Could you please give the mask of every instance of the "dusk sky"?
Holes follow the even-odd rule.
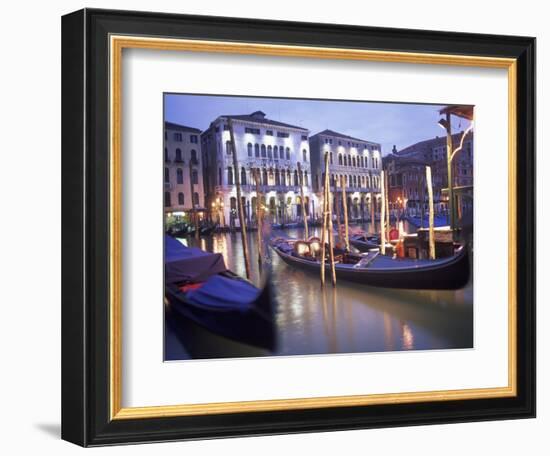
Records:
[[[381,143],[383,156],[390,153],[394,144],[398,150],[420,141],[444,135],[444,131],[437,123],[440,117],[438,112],[444,105],[432,105],[366,102],[293,99],[283,99],[248,97],[214,96],[167,94],[165,98],[165,120],[203,130],[207,129],[210,123],[220,115],[234,115],[249,114],[260,109],[270,119],[310,129],[310,135],[329,129],[361,139]],[[461,121],[453,116],[453,133],[467,128],[470,123],[465,120]]]

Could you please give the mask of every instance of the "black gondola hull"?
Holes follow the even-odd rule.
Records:
[[[336,265],[336,275],[338,280],[345,280],[365,285],[377,287],[407,289],[459,289],[464,287],[470,279],[470,265],[467,250],[465,246],[460,252],[443,263],[415,267],[382,269],[372,268],[353,268]],[[284,252],[275,246],[273,248],[282,260],[289,265],[308,272],[320,274],[320,262],[307,260]],[[325,265],[326,277],[330,277],[330,265],[327,261]]]
[[[255,302],[247,310],[237,309],[227,309],[219,310],[201,307],[188,300],[185,294],[174,286],[165,286],[165,292],[171,312],[177,314],[179,318],[184,318],[201,326],[214,334],[220,335],[244,344],[269,350],[274,350],[276,345],[276,336],[271,288],[270,281],[268,280]]]

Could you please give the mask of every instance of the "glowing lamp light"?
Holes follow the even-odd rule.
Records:
[[[297,243],[296,248],[296,252],[300,255],[304,255],[307,253],[309,253],[309,248],[308,244],[304,243]]]

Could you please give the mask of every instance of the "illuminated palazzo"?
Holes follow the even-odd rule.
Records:
[[[259,181],[260,201],[265,211],[263,216],[272,223],[292,223],[302,219],[300,188],[302,181],[306,213],[310,218],[318,211],[319,203],[311,188],[311,164],[309,146],[309,129],[284,123],[267,118],[265,113],[257,111],[247,115],[222,115],[215,119],[201,136],[203,156],[206,197],[212,220],[226,226],[238,226],[236,179],[237,172],[241,187],[241,194],[245,217],[248,223],[254,224],[258,199],[255,175],[259,172]],[[228,120],[232,121],[236,151],[232,149]],[[233,152],[236,156],[238,167],[234,167]]]
[[[349,136],[330,130],[324,130],[312,136],[309,141],[311,153],[312,183],[313,191],[320,195],[322,194],[325,175],[324,160],[325,153],[329,153],[329,167],[331,192],[341,192],[341,183],[342,177],[346,184],[346,190],[348,214],[351,219],[369,220],[371,211],[371,204],[374,203],[374,212],[378,214],[380,203],[380,172],[382,168],[381,144]],[[343,210],[340,198],[340,210]]]

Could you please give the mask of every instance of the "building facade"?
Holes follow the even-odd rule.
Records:
[[[432,179],[435,213],[444,213],[448,210],[447,175],[447,158],[446,137],[437,137],[411,145],[400,151],[394,149],[390,155],[384,157],[384,167],[387,171],[389,182],[389,200],[390,208],[395,211],[401,210],[411,215],[418,215],[428,210],[427,194],[425,176],[425,168],[428,164],[432,169]],[[452,165],[453,187],[455,191],[457,202],[457,210],[459,218],[473,211],[473,133],[469,132],[465,135],[462,148],[453,159]],[[463,133],[452,134],[453,150],[459,148]]]
[[[200,139],[201,130],[165,121],[164,128],[164,203],[165,213],[178,216],[186,216],[189,212],[204,213],[205,201],[203,173],[203,168]]]
[[[205,177],[207,200],[213,220],[225,226],[239,226],[235,174],[237,172],[241,188],[244,213],[248,223],[254,224],[256,219],[256,208],[259,200],[264,208],[264,217],[272,223],[290,223],[302,219],[300,188],[302,181],[306,214],[311,217],[318,206],[317,199],[311,190],[311,172],[308,129],[268,119],[265,113],[257,111],[247,115],[222,115],[215,119],[201,136],[201,141],[205,166]],[[236,151],[232,149],[229,128],[229,118],[233,126]],[[256,171],[259,176],[260,201],[256,189]],[[236,153],[238,169],[234,169],[233,153]]]
[[[313,191],[320,197],[323,191],[323,184],[325,176],[324,159],[325,153],[329,153],[329,167],[331,192],[341,192],[340,182],[343,176],[346,183],[347,203],[349,215],[352,219],[369,219],[371,212],[371,202],[374,203],[374,211],[378,212],[380,197],[380,172],[382,168],[381,144],[352,137],[330,130],[325,130],[313,135],[310,139],[312,182]]]

